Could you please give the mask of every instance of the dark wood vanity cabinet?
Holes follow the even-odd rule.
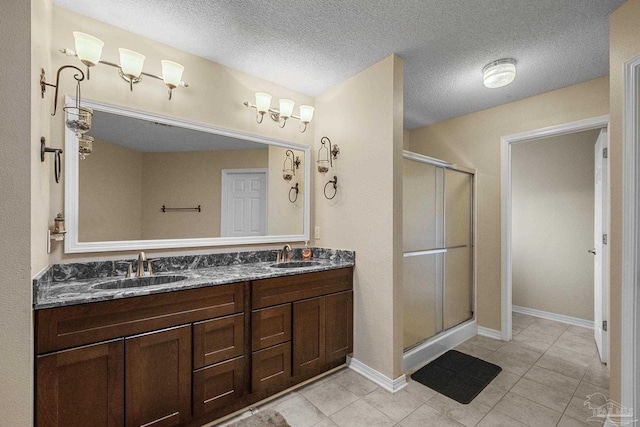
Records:
[[[252,283],[252,327],[253,345],[252,392],[268,389],[278,391],[319,374],[345,362],[345,356],[352,352],[353,340],[352,330],[353,314],[352,268],[341,269],[256,281]]]
[[[244,353],[244,334],[245,288],[248,282],[220,286],[40,310],[36,311],[36,418],[38,427],[47,426],[176,426],[188,424],[192,418],[192,411],[201,410],[193,396],[206,400],[207,382],[202,382],[198,367]],[[241,370],[236,363],[237,372],[246,369],[243,362]],[[243,383],[238,389],[249,389]],[[242,331],[233,331],[236,324]]]
[[[38,426],[199,426],[247,406],[344,363],[346,355],[352,351],[353,298],[352,293],[352,267],[255,281],[39,310],[35,312],[36,334],[36,416]]]

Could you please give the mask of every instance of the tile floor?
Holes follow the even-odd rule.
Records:
[[[525,315],[513,313],[513,341],[507,342],[476,336],[459,345],[455,349],[501,366],[504,370],[468,405],[460,404],[408,378],[408,386],[395,394],[389,393],[350,369],[343,369],[269,402],[257,410],[271,408],[280,412],[292,427],[366,426],[437,427],[457,426],[502,427],[541,426],[576,427],[589,425],[602,426],[602,422],[586,421],[593,413],[584,402],[588,395],[598,392],[608,397],[609,377],[607,368],[599,360],[591,330]]]

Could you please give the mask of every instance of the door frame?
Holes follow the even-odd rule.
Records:
[[[625,63],[624,74],[624,125],[623,148],[623,187],[622,262],[621,365],[621,403],[623,407],[640,410],[640,392],[638,392],[638,363],[640,363],[640,328],[636,328],[640,313],[640,293],[637,288],[639,280],[638,271],[640,264],[640,170],[638,166],[640,159],[640,150],[636,147],[640,136],[640,109],[637,104],[640,100],[640,55]]]
[[[265,231],[268,236],[268,217],[269,207],[268,209],[269,201],[269,168],[248,168],[246,169],[222,169],[221,184],[221,223],[220,225],[221,237],[229,237],[224,235],[229,224],[229,219],[227,214],[228,196],[227,187],[229,175],[238,174],[263,174],[265,178],[265,190],[264,194],[265,198],[265,207],[264,211],[265,219]]]
[[[513,144],[521,143],[539,139],[607,127],[609,122],[609,114],[596,117],[528,131],[501,137],[501,340],[510,341],[512,337],[512,251],[511,245],[512,237],[512,157],[511,148]]]

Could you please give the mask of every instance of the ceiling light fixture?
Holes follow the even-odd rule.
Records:
[[[516,78],[516,60],[509,58],[497,60],[486,65],[483,69],[483,77],[484,85],[488,88],[499,88],[510,84]]]
[[[129,84],[131,92],[133,89],[133,84],[141,81],[143,76],[154,78],[163,81],[168,88],[168,99],[172,100],[172,90],[179,86],[186,88],[188,84],[181,80],[184,67],[181,65],[172,61],[164,60],[161,61],[162,69],[162,76],[155,75],[148,73],[142,71],[145,56],[137,52],[123,48],[119,48],[120,64],[116,64],[108,61],[101,60],[102,50],[104,42],[97,38],[88,34],[77,31],[73,32],[75,43],[75,51],[67,48],[59,50],[68,56],[77,56],[83,64],[87,66],[87,79],[90,79],[89,69],[99,63],[111,66],[119,69],[119,74]]]
[[[293,118],[299,120],[304,126],[298,127],[301,133],[305,132],[308,124],[310,123],[313,117],[314,107],[307,105],[303,105],[299,106],[300,114],[299,116],[292,115],[295,103],[292,99],[279,99],[279,108],[271,108],[271,102],[272,96],[264,92],[257,92],[255,95],[255,104],[248,102],[244,102],[245,107],[256,108],[256,123],[262,123],[265,114],[269,113],[270,117],[275,121],[279,123],[280,128],[284,128],[288,119]]]

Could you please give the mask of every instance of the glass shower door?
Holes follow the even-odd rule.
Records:
[[[403,340],[404,348],[410,348],[435,335],[442,330],[442,297],[440,284],[443,276],[443,251],[437,249],[442,247],[443,241],[442,229],[444,224],[444,211],[442,201],[442,183],[444,175],[442,168],[431,165],[405,159],[403,165],[403,237],[404,333]]]
[[[463,172],[415,160],[404,158],[403,163],[403,242],[404,350],[412,348],[445,330],[472,318],[473,296],[472,276],[473,232],[472,228],[473,196],[473,175]]]
[[[472,308],[473,289],[472,276],[473,263],[472,252],[473,239],[472,228],[472,219],[473,175],[446,168],[444,197],[445,205],[445,247],[447,251],[445,255],[444,296],[443,306],[444,322],[444,329],[448,329],[473,317]]]

